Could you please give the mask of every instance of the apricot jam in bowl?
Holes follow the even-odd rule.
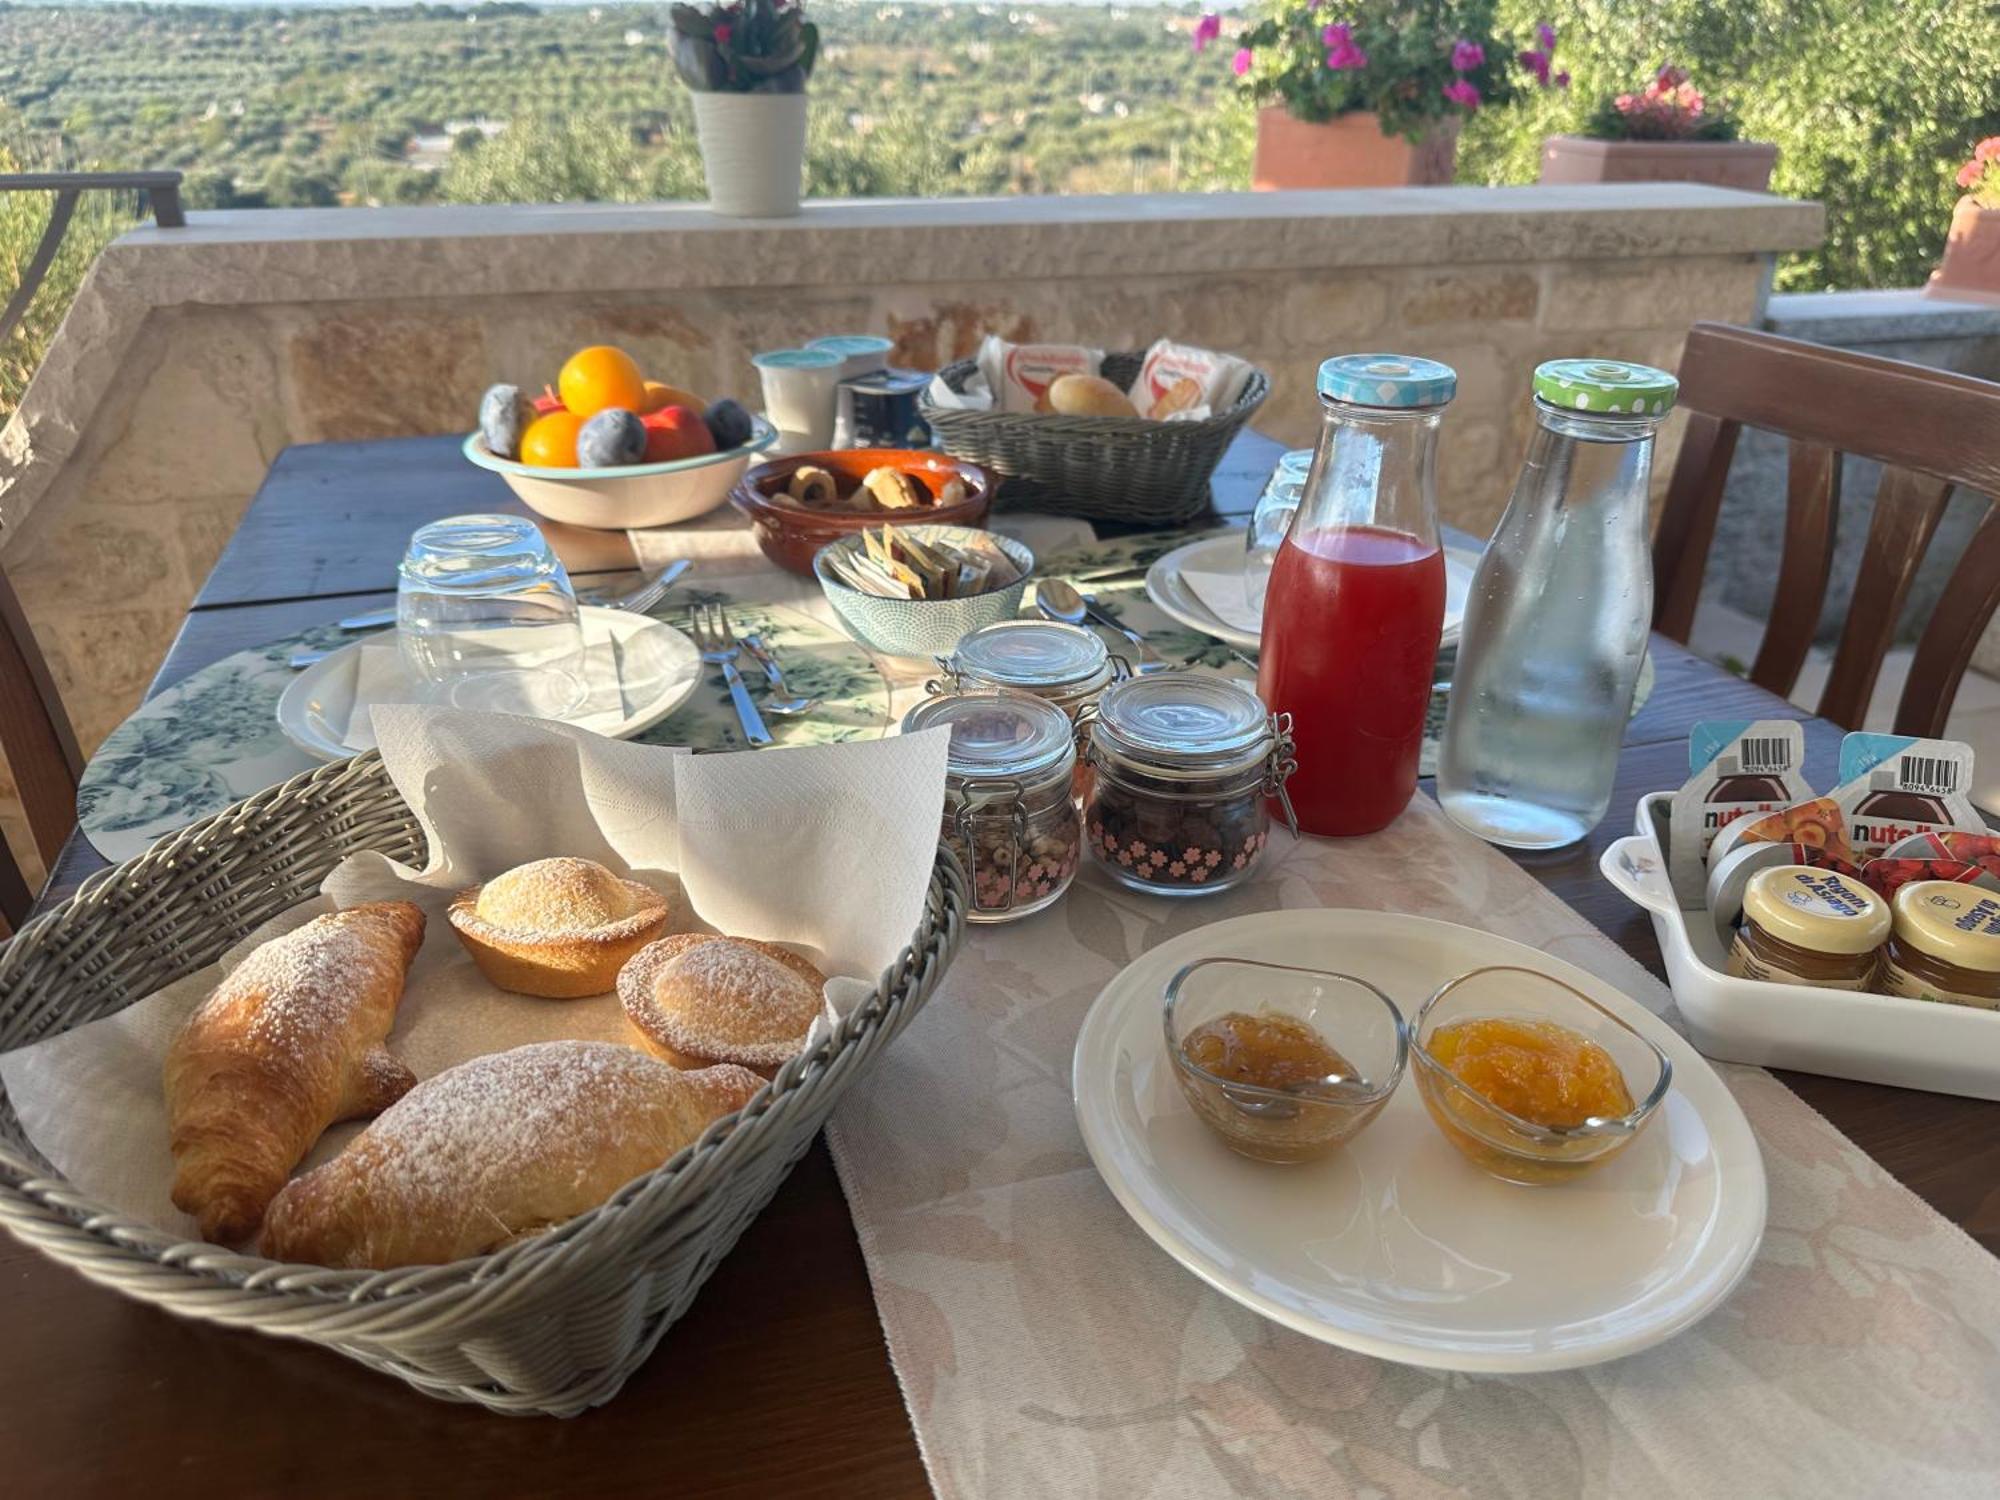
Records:
[[[1560,980],[1531,969],[1500,966],[1476,969],[1447,983],[1423,1003],[1412,1026],[1411,1054],[1419,1094],[1438,1130],[1473,1164],[1503,1180],[1528,1186],[1560,1183],[1602,1166],[1623,1151],[1647,1125],[1672,1085],[1671,1063],[1660,1049],[1596,1001]]]
[[[1196,1114],[1234,1152],[1263,1161],[1292,1164],[1322,1157],[1363,1129],[1384,1107],[1403,1075],[1408,1053],[1407,1030],[1398,1007],[1375,986],[1352,976],[1245,959],[1206,958],[1185,966],[1167,984],[1164,1002],[1165,1040],[1178,1084]]]

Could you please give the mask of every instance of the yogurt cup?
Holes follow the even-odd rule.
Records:
[[[779,433],[778,453],[822,450],[833,446],[837,389],[843,365],[842,356],[832,350],[808,348],[762,352],[752,356],[752,364],[759,371],[766,414]]]

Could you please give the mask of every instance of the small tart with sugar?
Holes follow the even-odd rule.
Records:
[[[801,1051],[813,1021],[822,1014],[825,977],[805,959],[773,943],[705,934],[675,934],[651,943],[628,962],[618,975],[617,990],[628,1019],[649,1051],[681,1068],[702,1068],[718,1063],[735,1063],[768,1077]]]
[[[642,883],[621,878],[593,860],[557,856],[518,866],[487,882],[459,892],[447,913],[452,927],[483,974],[499,988],[540,998],[567,999],[603,994],[613,989],[621,966],[661,932],[669,917],[668,899]]]

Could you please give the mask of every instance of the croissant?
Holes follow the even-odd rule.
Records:
[[[377,1114],[414,1086],[414,1075],[382,1045],[392,1027],[410,965],[421,944],[426,920],[418,906],[405,902],[367,903],[318,918],[255,949],[190,1017],[169,1048],[163,1075],[176,1173],[171,1195],[176,1206],[196,1217],[205,1238],[222,1243],[240,1242],[256,1229],[270,1201],[328,1126],[340,1120]]]
[[[423,1082],[373,1122],[334,1159],[286,1184],[266,1214],[261,1250],[274,1259],[340,1268],[384,1268],[445,1263],[489,1251],[597,1206],[628,1181],[666,1162],[718,1118],[743,1107],[764,1079],[728,1063],[686,1073],[623,1044],[566,1040],[532,1044],[470,1060]]]

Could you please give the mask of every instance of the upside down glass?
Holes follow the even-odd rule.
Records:
[[[1314,455],[1311,449],[1291,450],[1282,455],[1257,502],[1245,534],[1246,550],[1244,568],[1246,598],[1253,609],[1261,614],[1274,562],[1298,510]]]
[[[407,669],[433,700],[464,708],[559,719],[573,713],[586,699],[584,644],[573,587],[563,566],[537,527],[523,518],[501,515],[468,515],[435,521],[414,532],[398,574],[398,640]]]

